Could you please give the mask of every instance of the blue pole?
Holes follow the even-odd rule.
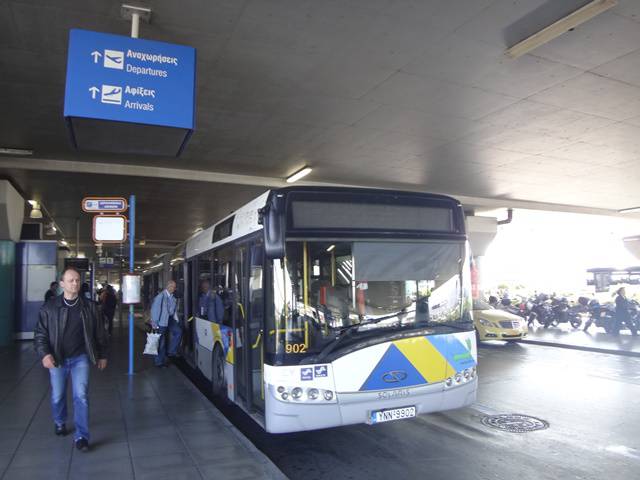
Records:
[[[134,256],[135,234],[135,195],[131,195],[129,201],[129,211],[130,215],[129,222],[129,245],[130,249],[129,256],[129,273],[134,273]],[[129,308],[129,369],[128,374],[133,376],[134,372],[134,305],[130,303]]]

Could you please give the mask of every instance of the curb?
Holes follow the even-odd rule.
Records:
[[[182,371],[174,366],[169,369],[174,371],[180,377],[182,382],[191,390],[206,401],[207,406],[209,407],[216,417],[241,443],[256,459],[262,466],[267,478],[273,480],[288,480],[287,476],[237,428],[215,407],[185,375]]]
[[[640,352],[636,352],[624,350],[606,349],[604,348],[592,347],[577,345],[563,344],[538,340],[525,339],[517,341],[520,343],[560,348],[590,352],[632,357],[640,357]]]

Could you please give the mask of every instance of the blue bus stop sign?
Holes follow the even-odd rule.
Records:
[[[73,141],[77,147],[126,153],[179,154],[194,129],[195,123],[195,72],[196,60],[195,49],[191,47],[76,29],[71,29],[69,37],[69,44],[64,109],[64,115],[70,127]]]

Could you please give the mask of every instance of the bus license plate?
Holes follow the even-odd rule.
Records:
[[[416,406],[411,406],[409,407],[405,407],[393,409],[375,411],[371,412],[369,423],[374,424],[391,421],[415,417],[416,415]]]

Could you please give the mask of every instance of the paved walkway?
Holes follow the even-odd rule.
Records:
[[[574,329],[568,325],[563,324],[557,327],[550,327],[546,329],[538,326],[529,328],[528,337],[520,342],[526,343],[597,352],[640,357],[640,336],[633,336],[627,331],[622,331],[619,336],[607,334],[601,329],[592,325],[587,333],[581,329]]]
[[[174,367],[159,369],[152,366],[151,358],[137,357],[136,376],[126,376],[128,362],[125,332],[116,328],[109,368],[103,372],[92,369],[90,390],[92,450],[86,453],[74,450],[71,436],[59,437],[54,436],[50,410],[48,373],[42,368],[30,342],[18,342],[10,348],[0,349],[0,480],[72,479],[113,480],[139,479],[168,480],[197,479],[282,479],[287,478],[259,451]],[[138,331],[138,353],[142,351],[143,336]],[[69,392],[70,426],[72,427],[72,404]]]

